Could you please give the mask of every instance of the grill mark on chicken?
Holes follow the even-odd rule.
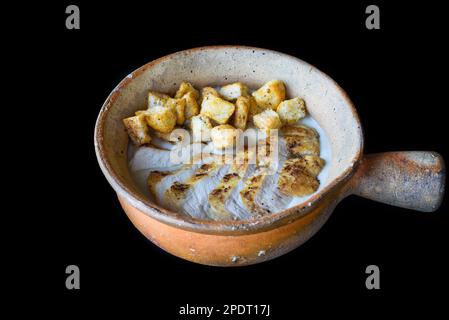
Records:
[[[265,178],[261,187],[255,197],[254,202],[257,206],[263,209],[269,213],[278,212],[284,209],[291,201],[293,198],[280,192],[277,182],[278,182],[280,176],[280,172],[283,165],[286,160],[286,158],[280,153],[277,170],[271,174],[268,174]]]
[[[175,172],[167,171],[151,171],[147,179],[147,184],[149,188],[152,195],[155,196],[156,196],[156,186],[164,177],[175,174],[173,173]]]
[[[252,212],[248,210],[241,199],[240,192],[245,186],[244,182],[249,176],[253,175],[257,168],[256,164],[250,164],[247,169],[244,176],[240,179],[232,190],[229,196],[225,201],[225,210],[232,213],[233,219],[247,219],[253,216]]]
[[[150,172],[147,180],[147,184],[149,188],[151,193],[154,197],[159,205],[169,208],[167,203],[164,198],[164,194],[167,189],[176,182],[180,182],[186,179],[192,175],[198,166],[196,165],[184,165],[182,169],[180,169],[173,171],[156,171]]]
[[[184,198],[186,193],[190,188],[191,185],[189,184],[183,183],[176,181],[169,187],[170,195],[172,197],[178,201]]]
[[[241,178],[237,173],[231,173],[225,175],[222,180],[219,184],[215,189],[211,191],[208,198],[210,207],[208,211],[208,216],[215,220],[226,220],[232,218],[232,213],[225,209],[225,201],[230,195],[233,189]]]
[[[187,180],[182,183],[173,183],[164,193],[163,197],[170,208],[180,211],[193,217],[201,218],[205,218],[206,216],[203,206],[204,202],[207,202],[207,195],[219,181],[227,170],[228,166],[221,166],[214,162],[209,163],[205,163],[199,166]],[[214,182],[214,179],[219,179],[218,181]],[[209,186],[209,184],[213,184],[213,186]]]
[[[215,167],[217,167],[215,163],[206,163],[208,164],[203,164],[195,173],[186,183],[193,184],[199,181],[205,177],[211,172],[217,168]]]
[[[270,212],[264,209],[259,207],[255,202],[255,198],[261,187],[267,175],[264,171],[259,171],[245,180],[243,188],[240,192],[240,196],[243,203],[247,209],[251,212],[262,215]]]
[[[189,197],[185,203],[183,210],[188,214],[192,216],[199,216],[204,218],[208,216],[208,197],[212,190],[217,186],[228,171],[230,166],[228,165],[224,165],[220,166],[216,166],[213,171],[208,174],[200,183],[196,183],[193,189],[189,193]]]
[[[318,189],[319,183],[317,176],[324,164],[324,160],[316,156],[311,155],[307,155],[302,157],[287,160],[284,165],[281,171],[280,177],[278,182],[278,186],[281,192],[289,196],[304,196],[312,193]]]
[[[187,196],[188,191],[197,183],[208,176],[208,174],[217,169],[216,165],[212,163],[206,163],[201,165],[196,169],[192,176],[189,177],[184,183],[180,183],[176,181],[166,190],[163,196],[166,200],[166,202],[171,203],[172,207],[179,208],[184,200]]]
[[[297,157],[305,155],[314,155],[319,156],[320,152],[320,147],[319,136],[316,130],[312,128],[301,125],[295,126],[287,126],[281,129],[281,132],[283,136],[281,143],[285,143],[285,148],[289,156]]]
[[[304,155],[320,155],[320,146],[318,138],[305,138],[297,136],[287,136],[283,139],[285,139],[288,151],[290,155],[294,157],[298,157]]]
[[[248,168],[250,158],[255,154],[251,151],[245,151],[236,157],[236,158],[229,172],[225,175],[223,177],[219,184],[211,192],[208,197],[208,204],[206,207],[206,211],[209,217],[215,220],[225,220],[233,218],[233,213],[226,209],[226,201],[231,195],[233,190],[244,175]]]
[[[281,133],[285,136],[296,136],[306,138],[310,138],[314,137],[319,138],[319,135],[317,131],[313,128],[303,125],[289,125],[281,128]]]

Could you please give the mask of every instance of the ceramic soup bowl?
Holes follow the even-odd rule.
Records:
[[[116,191],[120,204],[136,228],[156,245],[174,255],[201,264],[220,266],[238,266],[258,263],[280,256],[301,245],[318,231],[329,217],[337,204],[348,195],[353,194],[397,206],[425,212],[435,211],[443,198],[445,175],[444,162],[440,155],[434,152],[393,152],[363,155],[363,135],[360,121],[355,108],[346,93],[327,75],[300,59],[278,52],[258,48],[235,46],[214,46],[186,50],[166,56],[146,64],[123,79],[107,98],[99,114],[95,129],[95,148],[100,167],[112,187]],[[194,86],[219,85],[240,81],[255,89],[273,78],[285,81],[288,97],[301,96],[306,102],[309,113],[320,125],[329,137],[332,156],[327,180],[322,182],[323,186],[305,202],[278,213],[267,215],[249,221],[208,221],[196,219],[164,209],[153,202],[139,189],[131,177],[128,167],[127,150],[129,141],[122,120],[145,106],[146,94],[149,89],[173,94],[183,80],[191,82]]]

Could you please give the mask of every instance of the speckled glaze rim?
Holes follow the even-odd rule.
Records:
[[[106,99],[99,113],[95,126],[94,137],[95,151],[101,170],[115,191],[127,200],[133,206],[153,218],[176,227],[201,233],[237,235],[258,232],[275,228],[280,225],[290,222],[307,215],[325,198],[345,182],[349,180],[362,159],[364,138],[363,131],[356,109],[346,92],[329,76],[315,67],[298,58],[272,50],[240,45],[221,45],[219,46],[205,46],[176,52],[150,62],[135,70],[121,81]],[[165,60],[177,55],[186,55],[196,51],[213,50],[223,50],[225,49],[244,49],[274,53],[310,66],[333,84],[347,103],[357,124],[360,137],[360,145],[349,166],[337,177],[321,190],[312,196],[305,202],[275,214],[266,215],[249,220],[237,221],[212,221],[199,219],[173,212],[159,206],[134,192],[127,186],[125,181],[114,172],[110,163],[106,156],[103,141],[104,124],[110,107],[120,94],[120,89],[125,87],[136,77],[148,69]]]

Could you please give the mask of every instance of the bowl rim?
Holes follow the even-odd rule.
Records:
[[[175,52],[149,62],[138,68],[125,77],[110,93],[103,104],[96,121],[94,132],[94,143],[96,156],[101,170],[114,190],[131,205],[145,214],[162,222],[183,229],[196,232],[221,235],[225,234],[234,235],[245,234],[269,230],[307,215],[334,190],[348,180],[353,175],[363,156],[364,134],[358,114],[354,105],[345,91],[329,76],[314,66],[296,57],[273,50],[249,46],[237,45],[216,45],[193,48]],[[106,156],[103,140],[104,124],[110,107],[120,94],[120,89],[124,88],[135,78],[151,67],[177,55],[186,55],[196,51],[215,50],[223,50],[226,49],[245,49],[272,53],[295,60],[312,68],[323,77],[330,81],[335,87],[349,107],[353,117],[357,124],[357,128],[360,139],[360,144],[349,166],[323,188],[302,203],[277,213],[261,216],[248,220],[242,220],[216,221],[199,219],[171,211],[159,206],[148,199],[132,191],[127,185],[125,181],[114,172],[111,165]]]

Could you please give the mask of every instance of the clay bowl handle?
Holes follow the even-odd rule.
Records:
[[[445,176],[445,167],[443,158],[436,152],[412,151],[408,152],[391,152],[365,155],[352,180],[351,192],[362,197],[396,206],[424,212],[431,212],[437,210],[441,203],[444,194]]]

